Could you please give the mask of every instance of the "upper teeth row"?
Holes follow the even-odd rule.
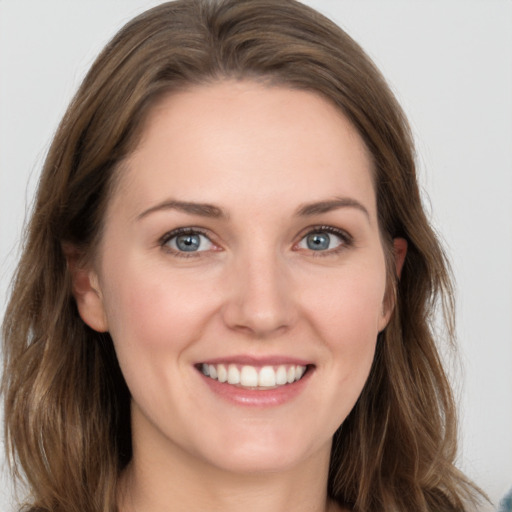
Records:
[[[202,364],[201,370],[203,374],[221,382],[226,382],[230,384],[239,384],[246,387],[270,387],[292,383],[300,379],[306,370],[305,366],[296,365],[264,366],[260,368],[248,365],[245,365],[240,368],[234,364],[225,365],[223,364]]]

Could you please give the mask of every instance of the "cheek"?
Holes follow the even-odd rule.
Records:
[[[366,383],[373,364],[379,330],[379,320],[382,315],[382,295],[375,292],[375,288],[364,288],[363,283],[355,283],[354,287],[348,286],[339,297],[342,301],[336,313],[332,311],[328,340],[332,361],[330,365],[333,377],[332,393],[333,409],[338,411],[338,425],[343,422],[355,405]]]
[[[140,266],[135,270],[128,268],[113,270],[109,275],[109,285],[105,294],[105,303],[110,333],[114,341],[120,362],[126,358],[128,363],[139,358],[157,359],[170,353],[174,356],[199,337],[204,323],[215,308],[212,298],[216,296],[208,290],[208,282],[197,282],[188,276],[166,275],[161,269],[145,268]],[[131,276],[128,280],[121,276]]]
[[[185,370],[190,367],[187,357],[187,349],[199,339],[212,310],[212,293],[204,293],[205,288],[192,280],[177,276],[165,276],[161,269],[157,272],[149,268],[140,267],[136,271],[127,268],[114,270],[109,275],[109,286],[105,294],[105,301],[110,332],[121,369],[134,401],[151,416],[150,412],[165,409],[162,404],[162,396],[173,395],[174,399],[167,400],[166,407],[179,402],[179,397],[187,397],[186,376]]]
[[[308,304],[306,313],[311,319],[311,325],[316,326],[318,337],[325,343],[331,358],[326,364],[331,367],[338,380],[337,389],[343,389],[355,399],[361,390],[370,370],[374,356],[377,338],[382,327],[383,311],[383,300],[385,292],[385,273],[383,265],[363,266],[359,269],[347,269],[328,281],[310,290],[304,302]]]
[[[386,288],[384,265],[372,265],[343,269],[339,272],[324,277],[321,283],[317,281],[314,287],[310,287],[303,295],[308,306],[309,313],[317,318],[315,323],[329,332],[329,338],[336,337],[336,333],[340,333],[340,342],[342,338],[351,340],[364,339],[369,335],[378,334],[384,314],[383,302]]]

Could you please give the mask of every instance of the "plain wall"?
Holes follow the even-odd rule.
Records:
[[[367,50],[389,81],[409,117],[417,141],[419,170],[427,208],[452,260],[458,291],[458,323],[461,369],[451,371],[459,399],[461,420],[460,466],[497,501],[512,483],[512,2],[505,0],[308,0],[309,4],[333,18]],[[9,279],[17,257],[22,226],[51,137],[72,95],[98,51],[117,30],[136,13],[160,2],[139,0],[0,0],[0,315],[4,310]],[[0,510],[10,511],[11,493],[4,473],[0,482]],[[5,457],[1,454],[0,466],[5,468]]]

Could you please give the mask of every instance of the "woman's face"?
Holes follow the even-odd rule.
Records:
[[[355,404],[370,371],[378,333],[385,327],[389,314],[385,309],[386,269],[378,225],[370,159],[358,133],[331,103],[312,93],[246,82],[224,82],[170,95],[153,108],[140,143],[124,165],[105,218],[105,227],[95,266],[86,275],[91,288],[75,292],[82,317],[93,328],[110,332],[132,399],[134,455],[156,459],[180,456],[219,468],[236,471],[272,471],[294,467],[308,460],[327,460],[333,435]]]

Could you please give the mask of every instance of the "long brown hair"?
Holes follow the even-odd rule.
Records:
[[[478,493],[454,465],[456,450],[455,406],[437,350],[432,325],[438,305],[443,306],[448,343],[453,335],[453,296],[445,256],[423,210],[416,179],[413,144],[406,118],[381,75],[359,46],[337,26],[313,10],[293,0],[177,0],[149,10],[127,24],[104,49],[85,78],[62,121],[46,159],[3,327],[5,417],[6,439],[14,472],[24,477],[31,492],[28,510],[59,512],[114,512],[118,477],[131,458],[130,397],[118,365],[110,336],[90,330],[79,317],[72,293],[63,245],[76,247],[86,259],[91,256],[101,235],[102,221],[116,175],[123,170],[121,164],[137,144],[145,117],[160,97],[175,90],[225,79],[260,80],[319,93],[337,106],[359,131],[373,158],[380,228],[389,258],[392,237],[404,237],[408,243],[408,253],[399,283],[388,265],[389,287],[396,303],[390,324],[380,336],[371,374],[354,409],[334,436],[328,487],[331,498],[360,511],[463,511]]]

